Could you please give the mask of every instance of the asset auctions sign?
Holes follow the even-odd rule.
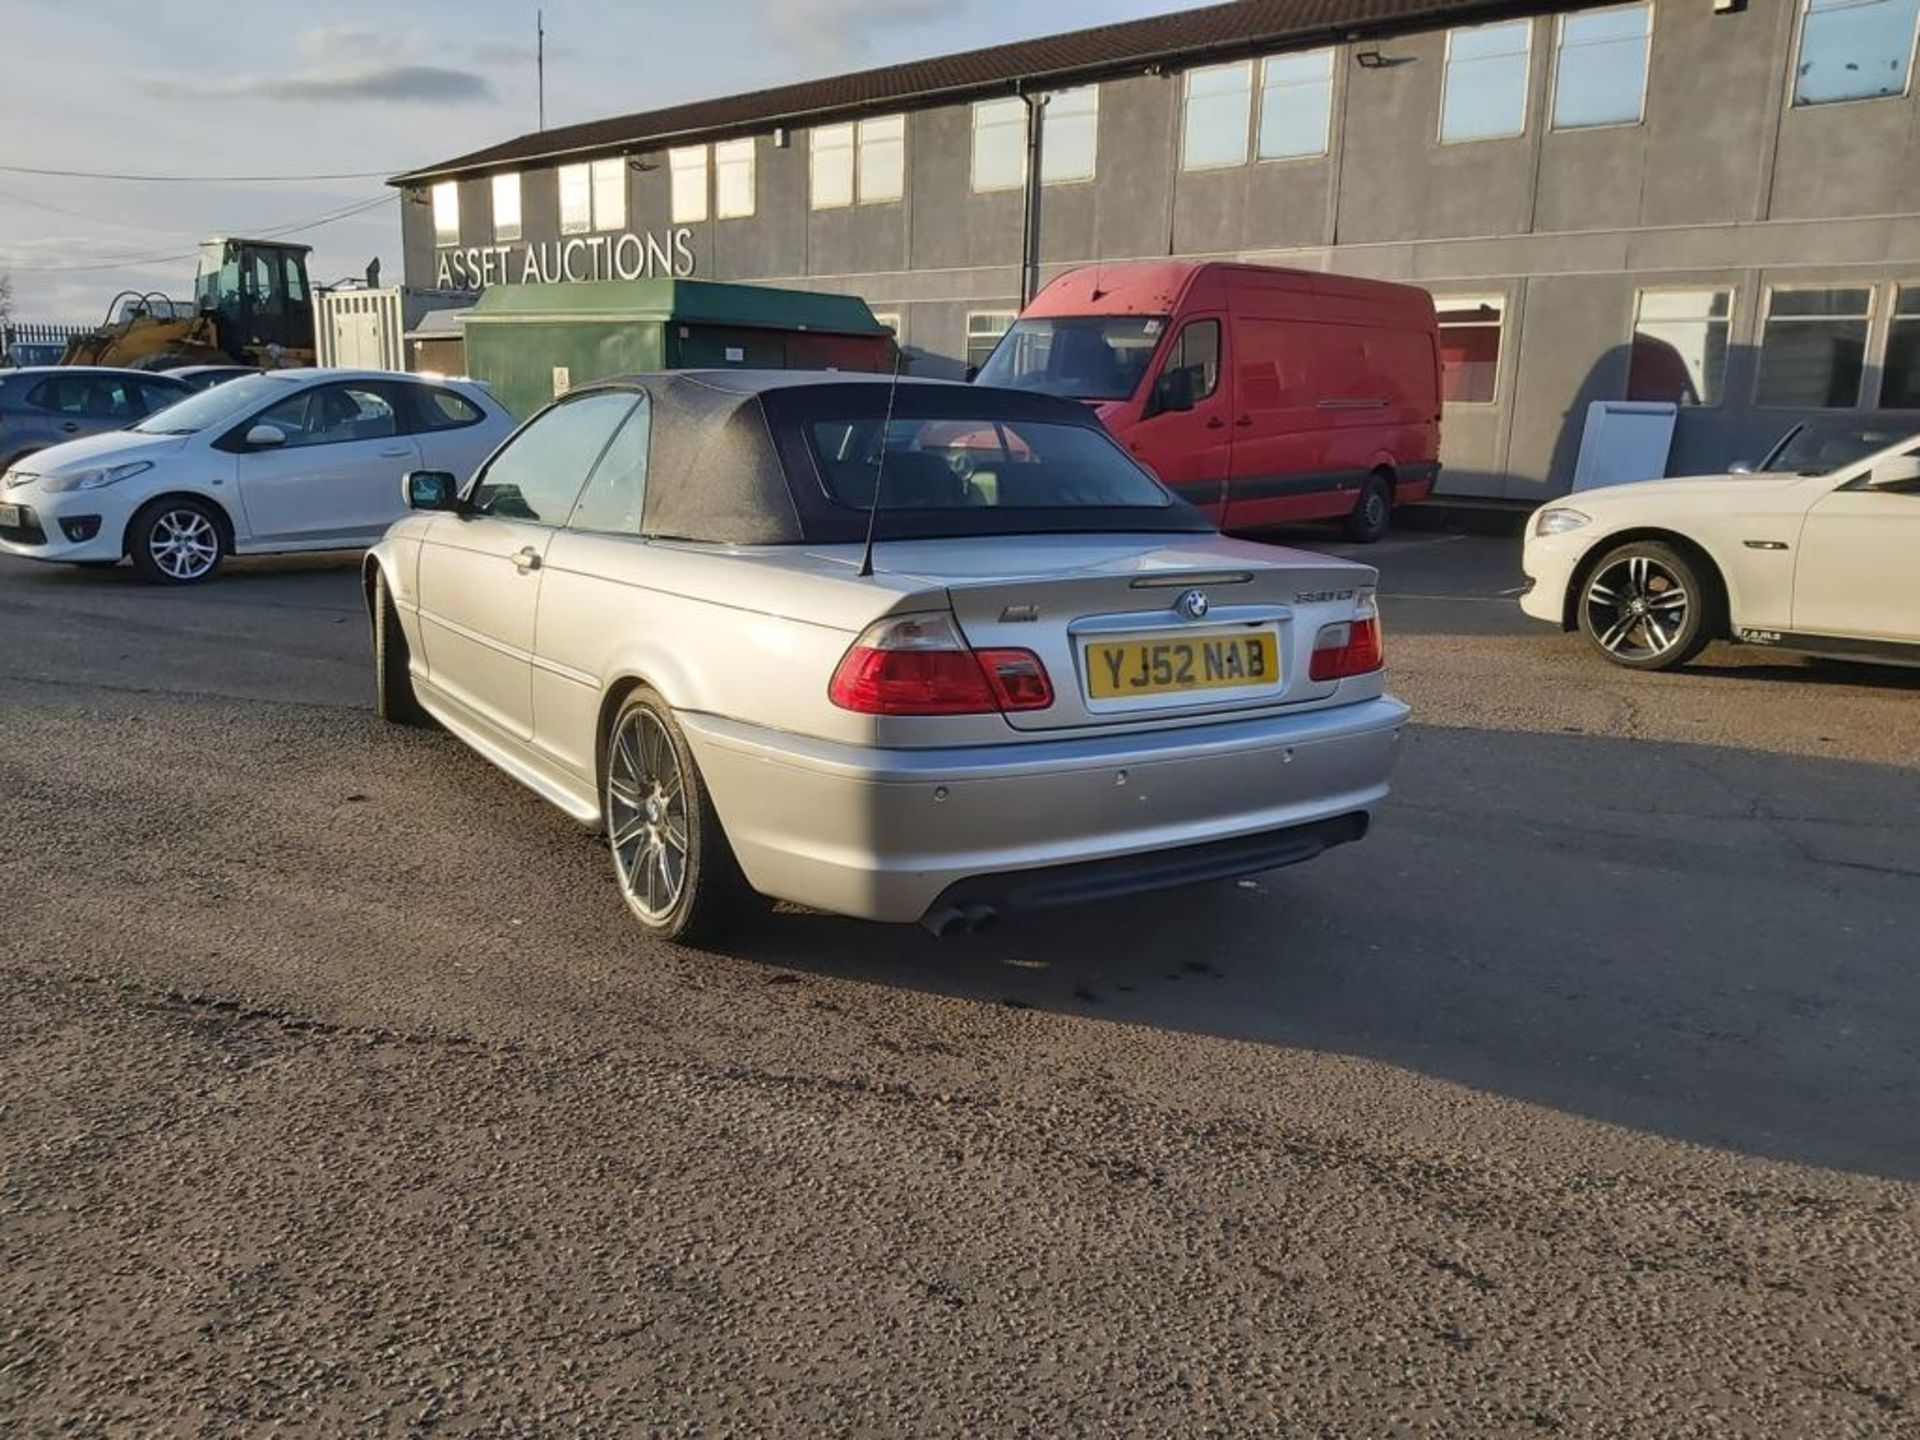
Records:
[[[436,287],[443,289],[476,289],[505,284],[545,284],[622,279],[691,277],[695,267],[690,227],[677,227],[663,233],[575,236],[553,241],[444,250],[438,253]]]

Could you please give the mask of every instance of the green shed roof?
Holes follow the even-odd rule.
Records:
[[[464,317],[469,326],[497,319],[611,320],[698,323],[790,331],[801,330],[857,335],[887,334],[860,297],[752,285],[657,278],[539,285],[497,285],[488,288]]]

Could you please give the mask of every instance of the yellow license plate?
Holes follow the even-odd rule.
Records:
[[[1086,643],[1084,653],[1089,698],[1099,700],[1277,684],[1280,679],[1278,636],[1272,631],[1202,632],[1166,638],[1119,639]]]

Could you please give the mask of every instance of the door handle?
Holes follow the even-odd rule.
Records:
[[[405,447],[388,449],[379,452],[382,458],[399,458],[407,455],[411,452]]]
[[[511,557],[517,570],[523,574],[540,568],[542,563],[539,551],[530,545],[517,552]]]
[[[1213,429],[1217,429],[1224,428],[1226,422],[1217,416],[1212,416],[1206,422],[1206,428]]]
[[[61,424],[60,429],[64,432],[70,433],[78,430],[79,426],[77,422],[68,421]]]
[[[1235,424],[1240,427],[1245,428],[1251,427],[1254,423],[1252,417],[1244,415],[1236,419]]]

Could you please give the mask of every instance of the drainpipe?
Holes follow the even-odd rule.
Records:
[[[1039,261],[1039,237],[1041,213],[1041,170],[1043,115],[1050,96],[1045,93],[1035,95],[1026,91],[1023,82],[1016,87],[1016,92],[1027,107],[1026,169],[1021,244],[1020,279],[1020,307],[1023,311],[1036,292]]]

